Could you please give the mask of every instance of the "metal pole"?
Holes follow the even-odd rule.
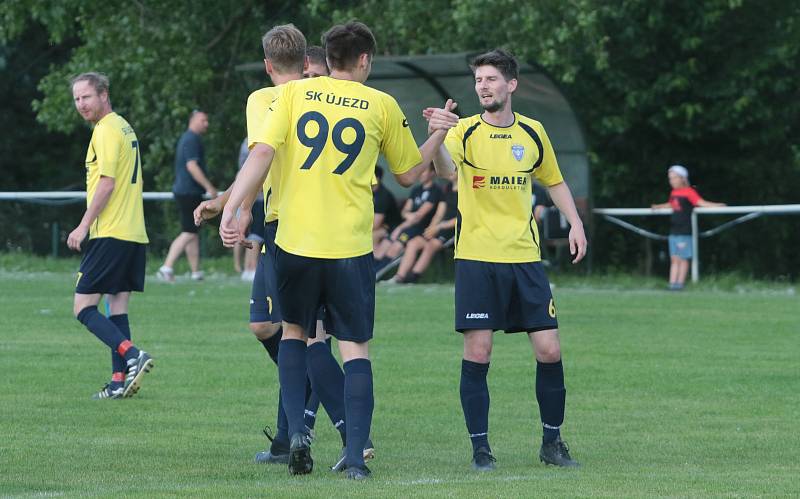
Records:
[[[53,222],[51,225],[51,252],[53,259],[58,257],[59,233],[59,226],[58,222]]]
[[[693,209],[691,217],[692,239],[692,252],[693,256],[691,264],[691,278],[693,283],[697,283],[699,280],[699,244],[698,215]]]

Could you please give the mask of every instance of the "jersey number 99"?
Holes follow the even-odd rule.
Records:
[[[347,155],[332,172],[341,176],[351,167],[362,150],[366,136],[365,130],[361,122],[354,118],[343,118],[334,125],[331,135],[332,142],[336,149]],[[328,121],[320,112],[310,111],[301,116],[297,124],[297,134],[299,142],[312,149],[300,169],[310,169],[321,154],[327,142],[330,128]],[[311,120],[318,124],[318,133],[314,136],[309,136],[306,132],[306,126]],[[355,138],[352,143],[346,143],[343,138],[343,132],[350,127],[355,133]]]

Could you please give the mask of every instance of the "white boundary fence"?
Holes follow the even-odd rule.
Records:
[[[789,214],[800,214],[800,204],[781,205],[730,206],[726,207],[702,208],[698,207],[693,210],[691,217],[693,257],[691,267],[691,277],[693,282],[697,282],[699,278],[700,257],[699,248],[699,238],[709,237],[742,223],[764,215]],[[653,233],[619,218],[623,216],[658,216],[669,215],[673,212],[670,208],[662,209],[640,208],[597,208],[592,211],[610,222],[648,238],[659,240],[666,240],[668,236]],[[698,226],[698,219],[700,215],[743,215],[706,231],[700,232]]]
[[[791,214],[800,214],[800,204],[778,205],[731,206],[710,208],[694,208],[691,217],[693,256],[691,270],[691,277],[693,282],[697,282],[699,278],[700,257],[699,248],[699,238],[709,237],[742,223],[764,215]],[[648,238],[659,240],[666,240],[667,236],[653,233],[624,220],[618,217],[634,216],[662,216],[672,214],[672,209],[630,208],[595,208],[593,213],[601,216],[610,222]],[[39,202],[57,201],[67,202],[85,199],[86,191],[40,191],[38,192],[0,192],[0,200]],[[743,215],[706,231],[700,232],[698,226],[698,216],[703,215]],[[143,192],[143,200],[170,200],[175,196],[170,192]]]

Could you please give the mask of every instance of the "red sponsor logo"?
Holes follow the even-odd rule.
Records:
[[[477,189],[482,188],[485,186],[485,177],[483,176],[474,176],[473,179],[472,185],[473,189]]]

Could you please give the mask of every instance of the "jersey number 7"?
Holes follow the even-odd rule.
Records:
[[[336,149],[347,155],[332,173],[342,175],[350,168],[362,150],[366,136],[364,127],[361,122],[354,118],[343,118],[334,125],[331,138]],[[309,154],[300,169],[310,169],[321,154],[328,140],[329,124],[324,115],[315,111],[309,111],[301,116],[297,124],[297,135],[300,142],[307,147],[312,148]],[[306,132],[306,126],[311,120],[318,124],[318,133],[314,136],[309,136]],[[354,129],[355,137],[353,142],[349,144],[344,142],[343,133],[346,128]]]

